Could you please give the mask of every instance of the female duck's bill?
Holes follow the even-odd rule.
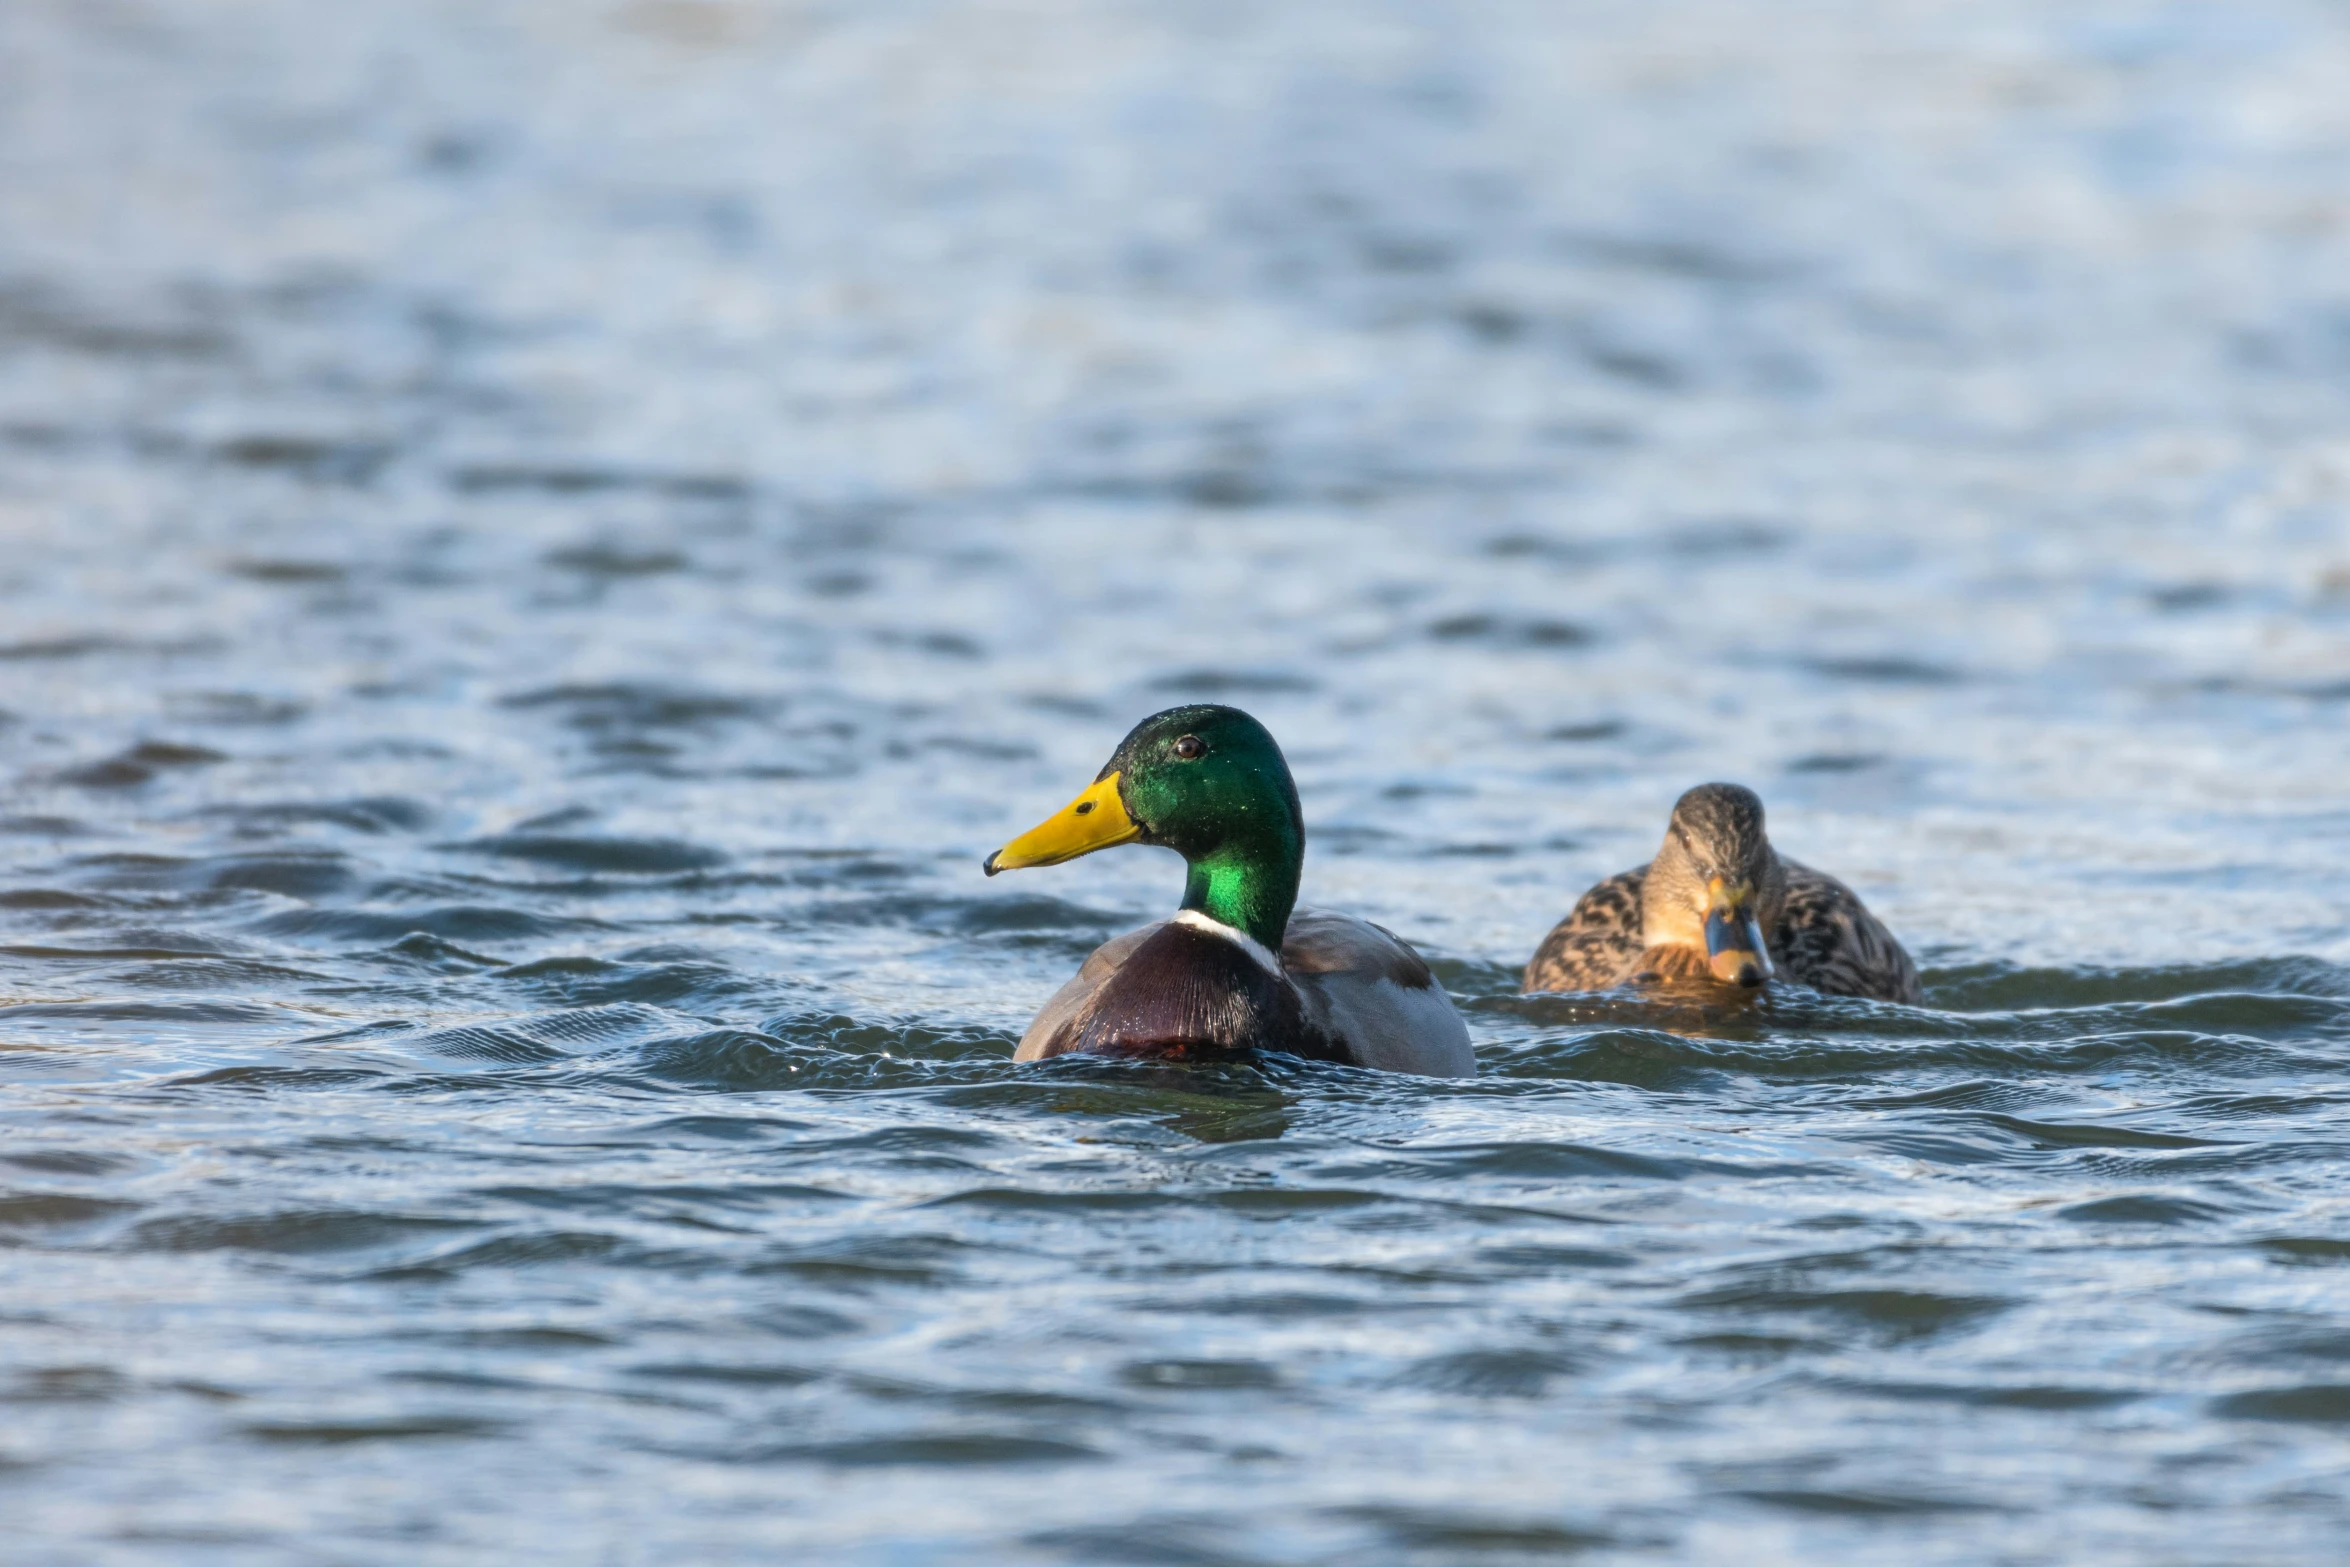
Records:
[[[1216,704],[1167,709],[1135,726],[1091,784],[1067,806],[986,858],[986,873],[1051,865],[1128,842],[1171,848],[1187,862],[1184,898],[1176,916],[1107,942],[1041,1011],[1021,1042],[1019,1061],[1077,1052],[1190,1060],[1266,1049],[1354,1065],[1449,1075],[1474,1071],[1465,1026],[1419,955],[1392,934],[1358,919],[1295,909],[1305,841],[1302,813],[1291,774],[1272,736],[1246,712]]]
[[[1755,887],[1750,880],[1733,887],[1721,876],[1708,879],[1708,902],[1703,929],[1709,971],[1715,979],[1749,988],[1760,987],[1775,974],[1774,968],[1756,910]]]

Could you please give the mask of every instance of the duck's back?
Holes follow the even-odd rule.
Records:
[[[1648,868],[1644,865],[1603,880],[1584,893],[1565,919],[1553,928],[1527,966],[1521,985],[1526,992],[1604,990],[1631,977],[1643,953],[1643,890]]]
[[[1793,980],[1825,993],[1916,1004],[1921,998],[1920,981],[1913,961],[1899,942],[1850,889],[1834,877],[1787,859],[1788,893],[1784,911],[1770,938],[1773,955]]]
[[[1353,1064],[1384,1070],[1442,1076],[1474,1075],[1476,1065],[1466,1026],[1424,959],[1400,937],[1370,922],[1339,914],[1301,909],[1292,914],[1283,940],[1282,964],[1303,1000],[1308,1018],[1343,1047]]]

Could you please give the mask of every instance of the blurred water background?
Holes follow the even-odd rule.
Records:
[[[2321,1563],[2350,1535],[2350,797],[2350,12],[2336,2],[1103,0],[9,0],[0,10],[0,1489],[11,1563]],[[1469,1016],[1484,1075],[1440,1084],[1284,1064],[1182,1074],[1005,1059],[1026,1016],[1104,935],[1172,907],[1174,862],[1142,850],[985,882],[979,857],[1074,792],[1138,716],[1199,696],[1250,707],[1289,748],[1312,831],[1306,897],[1383,921],[1427,949]],[[1762,789],[1782,848],[1852,880],[1930,970],[1923,1010],[1780,996],[1745,1014],[1514,996],[1516,969],[1584,884],[1646,857],[1680,788],[1720,776]]]

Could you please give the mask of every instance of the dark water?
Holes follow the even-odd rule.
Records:
[[[0,13],[0,1502],[10,1562],[2327,1563],[2350,1531],[2350,528],[2350,12],[2314,4],[817,4],[12,0]],[[1469,1015],[1483,1076],[1435,1084],[1281,1064],[1216,1073],[1005,1061],[1025,1017],[1101,937],[1173,903],[1173,863],[1143,850],[986,882],[979,856],[1074,792],[1136,716],[1197,695],[1244,703],[1289,747],[1314,833],[1306,892],[1420,941]],[[1929,969],[1922,1010],[1782,996],[1748,1012],[1513,995],[1515,970],[1581,885],[1646,855],[1679,788],[1724,775],[1764,791],[1782,847],[1859,885]]]

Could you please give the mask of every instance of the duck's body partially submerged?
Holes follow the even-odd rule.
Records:
[[[1833,877],[1778,856],[1765,834],[1762,802],[1749,789],[1711,783],[1691,790],[1678,802],[1663,847],[1650,864],[1611,877],[1590,889],[1546,938],[1524,972],[1524,991],[1599,990],[1627,983],[1710,978],[1754,988],[1778,976],[1826,993],[1914,1003],[1920,999],[1919,977],[1907,951],[1851,890]]]
[[[1078,1052],[1174,1059],[1213,1058],[1257,1048],[1369,1068],[1448,1075],[1474,1072],[1465,1026],[1424,961],[1408,945],[1379,926],[1347,916],[1301,909],[1291,915],[1278,959],[1251,938],[1191,910],[1127,933],[1099,947],[1041,1011],[1023,1036],[1015,1059],[1025,1061]]]
[[[1073,1052],[1179,1061],[1217,1059],[1260,1049],[1369,1068],[1434,1075],[1470,1075],[1476,1069],[1465,1025],[1424,961],[1409,945],[1380,927],[1347,916],[1294,908],[1304,844],[1302,817],[1286,764],[1263,726],[1237,709],[1205,705],[1168,710],[1136,726],[1089,789],[1059,814],[988,858],[988,872],[1051,864],[1115,844],[1140,841],[1175,848],[1190,867],[1183,907],[1173,918],[1126,933],[1101,946],[1040,1012],[1021,1040],[1015,1059],[1027,1062]]]

